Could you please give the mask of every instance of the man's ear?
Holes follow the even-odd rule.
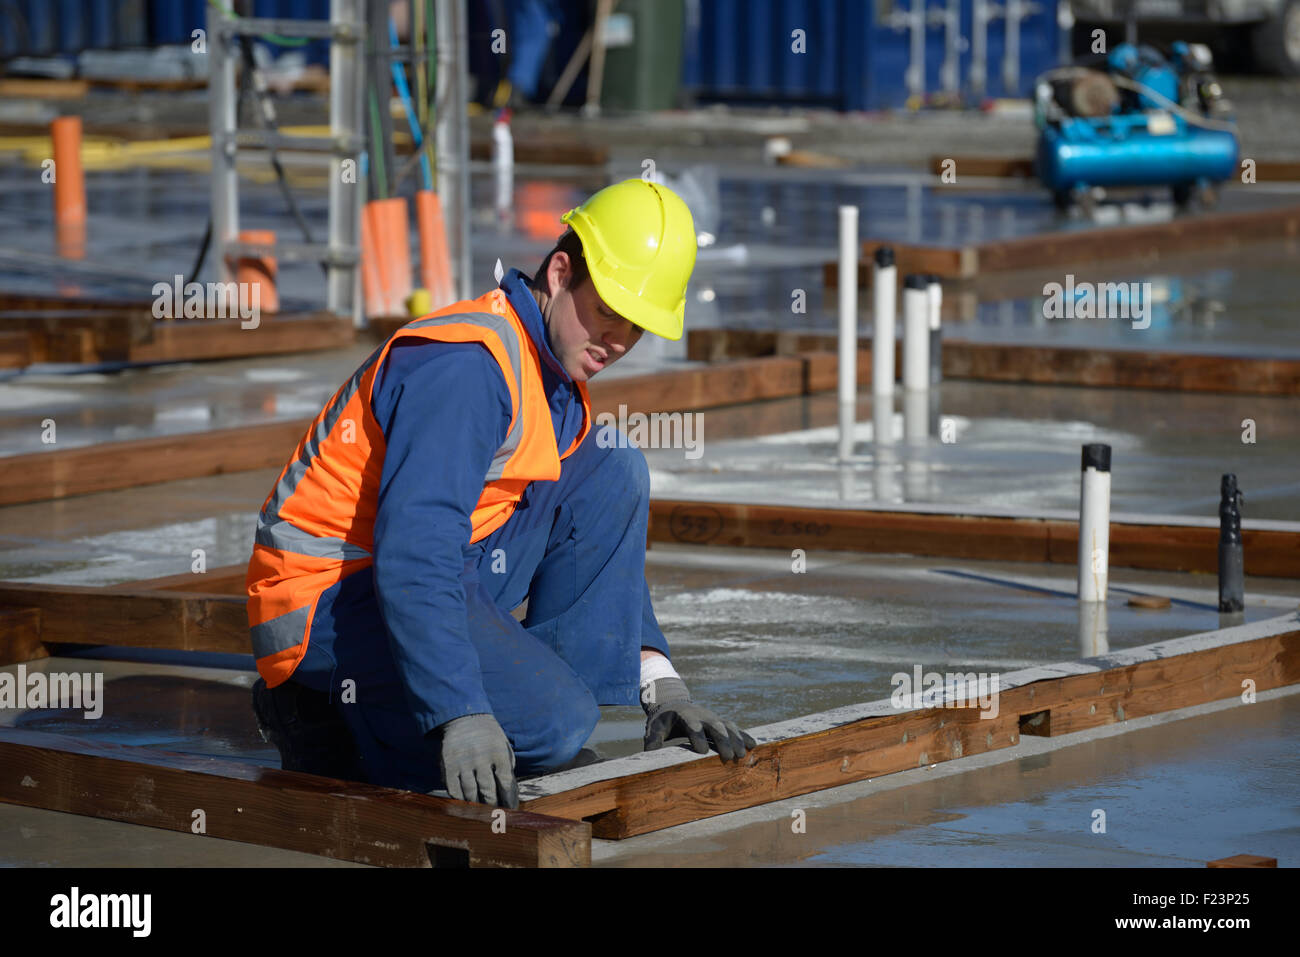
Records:
[[[569,288],[572,276],[572,264],[567,253],[557,250],[552,256],[550,265],[548,269],[548,286],[553,284],[555,288],[547,289],[551,296],[555,296],[560,290]]]

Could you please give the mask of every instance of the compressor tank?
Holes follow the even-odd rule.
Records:
[[[1192,126],[1180,118],[1164,115],[1164,121],[1174,127],[1167,132],[1151,133],[1145,116],[1116,116],[1101,120],[1077,118],[1041,130],[1036,163],[1039,177],[1048,188],[1059,191],[1096,186],[1190,185],[1200,182],[1220,183],[1235,175],[1238,157],[1238,140],[1232,132]]]

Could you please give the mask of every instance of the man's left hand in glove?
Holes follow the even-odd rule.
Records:
[[[692,701],[684,683],[661,654],[655,653],[643,657],[642,668],[641,699],[647,718],[643,751],[660,749],[669,738],[686,737],[694,751],[703,754],[714,748],[724,761],[737,761],[756,745],[755,740],[731,721],[724,720],[712,711]]]

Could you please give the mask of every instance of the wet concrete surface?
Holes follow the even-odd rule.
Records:
[[[1281,868],[1300,864],[1300,763],[1295,759],[1294,739],[1300,732],[1300,693],[1290,689],[1263,694],[1253,705],[1228,703],[1134,720],[1058,739],[1025,737],[1011,749],[861,782],[618,842],[595,841],[592,863],[609,866],[1121,867],[1203,868],[1208,861],[1243,853],[1274,857]]]
[[[893,444],[877,443],[874,398],[860,391],[856,407],[855,462],[838,465],[838,402],[832,394],[764,403],[741,410],[705,410],[695,433],[698,448],[646,448],[654,496],[702,498],[741,502],[857,503],[905,506],[918,503],[1007,507],[1023,514],[1044,509],[1079,510],[1080,446],[1098,441],[1112,445],[1111,511],[1133,514],[1186,515],[1217,519],[1221,474],[1235,471],[1245,495],[1244,518],[1295,521],[1300,517],[1300,484],[1294,472],[1300,433],[1295,398],[998,384],[951,380],[919,397],[898,394],[880,435],[893,435]],[[1246,419],[1254,423],[1253,443],[1242,440],[1250,437]]]
[[[1212,577],[1115,569],[1104,616],[1085,616],[1075,600],[1072,568],[1058,566],[819,552],[809,542],[806,570],[796,572],[790,554],[779,550],[656,545],[648,552],[647,569],[656,615],[672,649],[674,663],[696,699],[751,727],[891,695],[897,674],[921,670],[997,673],[1082,657],[1281,614],[1300,605],[1300,582],[1249,578],[1245,618],[1226,619],[1218,614],[1216,584]],[[42,669],[104,670],[105,715],[91,722],[66,712],[0,712],[0,722],[129,744],[274,764],[276,754],[259,737],[247,698],[254,676],[249,658],[228,669],[130,661],[101,661],[82,657],[41,662]],[[589,743],[607,758],[639,751],[645,720],[638,708],[607,708]],[[1171,598],[1171,608],[1155,612],[1126,605],[1132,594],[1159,594]],[[168,660],[202,662],[203,657],[169,652]]]

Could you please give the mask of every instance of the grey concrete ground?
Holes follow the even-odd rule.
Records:
[[[879,433],[892,429],[893,444],[878,443],[873,397],[860,392],[856,408],[855,462],[837,465],[837,402],[832,394],[768,403],[751,412],[762,429],[735,438],[725,410],[701,412],[687,449],[679,428],[678,448],[646,448],[652,471],[652,493],[664,498],[685,497],[755,502],[856,503],[905,506],[921,503],[1009,508],[1024,513],[1052,508],[1078,514],[1080,446],[1100,441],[1112,445],[1112,510],[1133,514],[1170,514],[1217,518],[1221,474],[1234,471],[1247,498],[1242,513],[1249,518],[1293,521],[1300,517],[1300,486],[1294,470],[1300,430],[1295,398],[995,384],[953,380],[919,399],[899,393]],[[672,432],[647,433],[666,445]],[[1255,423],[1254,442],[1243,442],[1249,435],[1248,419]],[[907,440],[915,423],[918,439]]]

